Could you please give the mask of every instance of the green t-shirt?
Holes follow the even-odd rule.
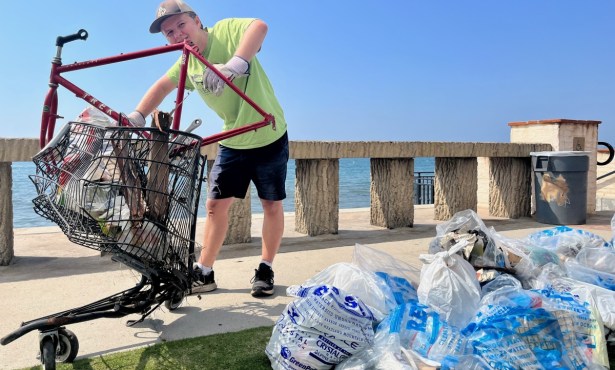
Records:
[[[271,143],[283,136],[287,126],[282,109],[274,93],[273,88],[259,61],[254,57],[250,62],[249,76],[234,79],[233,83],[260,107],[266,112],[272,114],[275,118],[276,130],[270,125],[223,140],[219,144],[236,149],[248,149],[262,147]],[[230,88],[226,86],[223,92],[219,97],[205,91],[202,84],[203,76],[206,67],[195,58],[190,57],[188,63],[186,89],[197,91],[206,104],[220,116],[224,122],[222,131],[226,131],[263,120],[263,117]],[[207,47],[201,54],[208,61],[213,64],[226,63],[233,56],[246,29],[255,20],[247,18],[232,18],[219,21],[209,30]],[[167,71],[167,76],[176,83],[179,81],[181,58]]]

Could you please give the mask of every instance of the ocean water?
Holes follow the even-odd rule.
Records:
[[[359,208],[370,207],[370,163],[369,158],[348,158],[339,160],[339,200],[341,209]],[[17,162],[12,164],[13,178],[13,211],[14,215],[13,224],[14,228],[45,226],[50,226],[54,224],[33,212],[32,200],[36,195],[36,191],[28,176],[35,174],[35,165],[30,162]],[[287,196],[283,203],[285,212],[294,212],[295,160],[289,160],[286,188]],[[432,156],[415,158],[414,167],[415,172],[434,172],[435,160]],[[251,200],[253,213],[262,213],[262,207],[255,190],[252,185]],[[199,217],[204,217],[205,184],[203,184],[199,209],[198,213]]]

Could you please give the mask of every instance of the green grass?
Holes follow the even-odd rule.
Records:
[[[78,360],[71,364],[57,364],[57,370],[73,369],[88,370],[117,370],[121,369],[142,370],[170,370],[193,369],[206,370],[210,369],[221,370],[262,370],[271,369],[270,362],[264,351],[272,331],[272,327],[267,326],[231,333],[227,333],[161,343],[139,349]],[[611,369],[615,369],[615,346],[609,346],[608,350]],[[41,369],[40,365],[27,369]]]
[[[227,369],[248,370],[271,369],[270,361],[264,352],[272,331],[272,327],[261,327],[233,333],[227,333],[161,343],[139,349],[77,360],[71,364],[57,364],[57,370],[68,369],[95,370],[124,369],[153,370],[166,369],[170,370],[193,369]],[[42,367],[38,366],[27,369],[39,369]]]

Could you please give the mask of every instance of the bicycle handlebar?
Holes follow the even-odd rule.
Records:
[[[88,36],[88,32],[84,29],[80,29],[77,33],[71,35],[63,36],[58,36],[56,40],[56,46],[61,47],[66,43],[74,41],[79,39],[84,40],[86,40]]]

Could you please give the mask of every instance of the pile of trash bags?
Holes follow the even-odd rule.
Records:
[[[522,239],[507,238],[486,226],[473,210],[456,213],[449,221],[436,226],[436,237],[431,240],[428,253],[419,256],[423,264],[419,269],[381,251],[359,244],[355,246],[351,263],[335,263],[303,283],[287,288],[287,294],[295,298],[285,309],[274,326],[266,351],[274,369],[334,369],[338,370],[395,369],[609,369],[607,344],[615,345],[615,249],[612,242],[587,231],[560,226],[534,233]]]

